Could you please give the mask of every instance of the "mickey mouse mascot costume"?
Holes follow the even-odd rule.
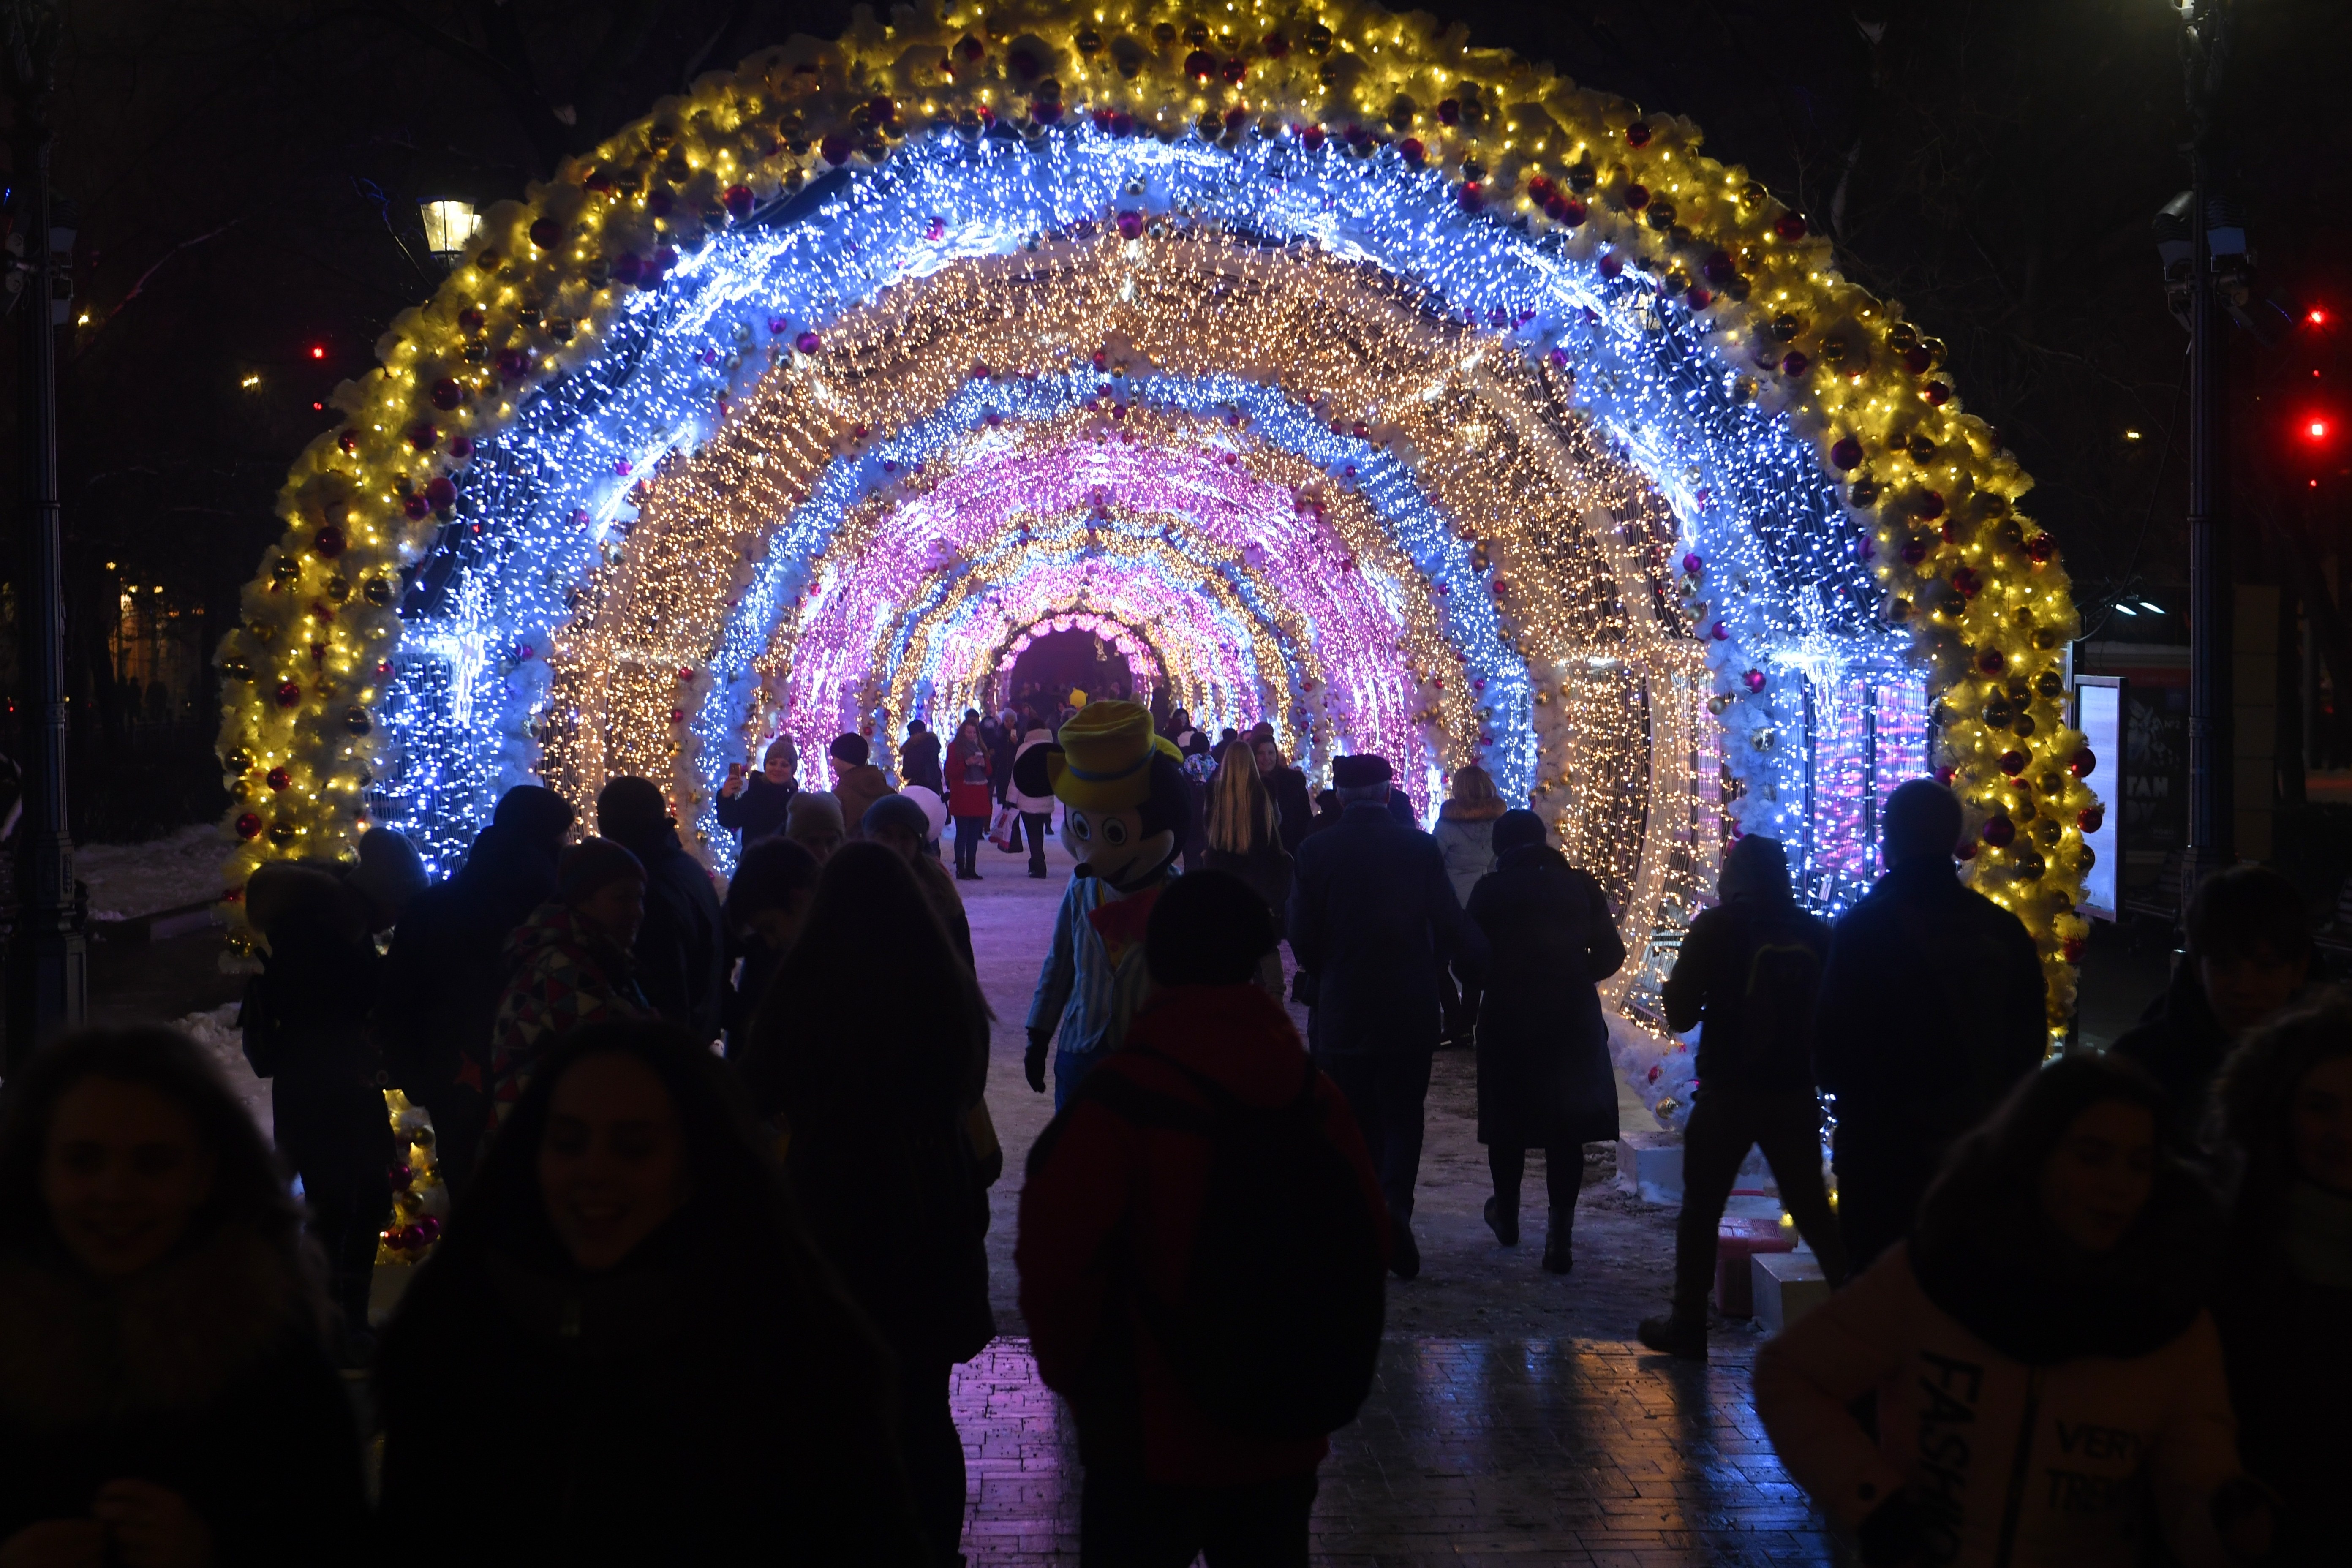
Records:
[[[1030,796],[1050,793],[1064,804],[1061,840],[1078,864],[1063,899],[1027,1023],[1026,1079],[1034,1091],[1045,1092],[1047,1048],[1060,1031],[1054,1077],[1057,1110],[1100,1056],[1118,1047],[1150,984],[1143,947],[1147,920],[1185,839],[1192,811],[1192,797],[1175,749],[1157,734],[1148,708],[1129,700],[1093,701],[1063,724],[1055,743],[1033,747],[1015,763],[1014,786]]]

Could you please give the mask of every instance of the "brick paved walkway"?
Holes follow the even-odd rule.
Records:
[[[1515,1568],[1834,1563],[1822,1521],[1785,1477],[1755,1420],[1748,1389],[1755,1334],[1727,1326],[1706,1368],[1649,1355],[1627,1338],[1639,1316],[1663,1306],[1670,1270],[1672,1215],[1609,1190],[1604,1163],[1591,1166],[1577,1220],[1578,1270],[1567,1280],[1539,1272],[1542,1177],[1529,1169],[1529,1235],[1517,1249],[1498,1249],[1477,1215],[1487,1189],[1485,1155],[1474,1138],[1475,1069],[1465,1052],[1443,1052],[1437,1064],[1415,1221],[1425,1266],[1419,1280],[1390,1283],[1388,1345],[1377,1386],[1358,1423],[1336,1436],[1316,1515],[1318,1563],[1356,1568],[1510,1563]],[[1008,1156],[1007,1178],[992,1192],[992,1294],[1003,1338],[958,1374],[954,1405],[971,1467],[966,1551],[976,1568],[1076,1563],[1080,1467],[1067,1415],[1037,1381],[1019,1315],[1012,1253],[1022,1162],[1051,1108],[1020,1081],[1021,1026],[1069,861],[1056,845],[1050,880],[1029,881],[1011,857],[982,855],[983,884],[963,884],[983,986],[998,1017],[988,1099]]]
[[[1391,1340],[1374,1392],[1358,1423],[1335,1436],[1316,1511],[1316,1562],[1338,1568],[1415,1568],[1480,1563],[1620,1568],[1662,1564],[1827,1564],[1835,1561],[1822,1521],[1782,1472],[1752,1414],[1746,1357],[1695,1366],[1652,1356],[1625,1342]],[[954,1405],[971,1464],[971,1499],[965,1549],[976,1568],[1076,1563],[1079,1468],[1068,1417],[1038,1382],[1024,1341],[1001,1340],[958,1375]]]

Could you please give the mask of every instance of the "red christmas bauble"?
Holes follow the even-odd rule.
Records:
[[[1979,668],[1988,674],[2000,674],[2006,667],[2005,656],[1997,648],[1986,648],[1979,658]]]
[[[1916,344],[1902,352],[1901,358],[1905,368],[1913,374],[1924,374],[1933,365],[1932,354],[1926,349]]]
[[[437,476],[426,483],[423,494],[430,506],[437,510],[453,505],[457,498],[455,482],[446,476]]]
[[[823,342],[820,337],[814,331],[804,331],[795,337],[794,347],[800,353],[813,355],[820,351]]]
[[[436,407],[446,412],[456,409],[464,399],[463,388],[454,379],[443,378],[434,384],[430,392],[430,399]]]
[[[317,531],[313,540],[313,545],[320,554],[331,559],[339,556],[346,547],[345,537],[341,529],[331,524]]]
[[[1800,215],[1789,213],[1781,216],[1774,224],[1775,234],[1783,241],[1792,243],[1804,237],[1807,231],[1805,221]]]
[[[1914,511],[1924,520],[1930,520],[1939,517],[1944,513],[1946,505],[1944,499],[1939,492],[1929,490],[1922,493],[1914,504]]]
[[[277,702],[280,707],[289,708],[298,705],[301,698],[301,689],[298,682],[289,679],[281,683],[278,688],[275,694]]]
[[[528,234],[532,245],[542,249],[551,249],[562,242],[564,233],[563,226],[554,217],[541,216],[530,225]]]
[[[2028,557],[2038,565],[2045,563],[2054,557],[2056,546],[2053,537],[2045,533],[2037,535],[2027,542],[2025,547]]]
[[[845,164],[855,146],[853,139],[846,133],[837,132],[823,139],[819,146],[820,156],[829,164],[835,166]]]
[[[1984,842],[1997,847],[2005,847],[2015,840],[2016,834],[2015,824],[2005,816],[1997,816],[1989,820],[1981,830],[1981,837]]]
[[[436,427],[429,423],[420,423],[410,429],[407,437],[411,445],[419,451],[429,451],[439,443],[439,433]]]
[[[2029,759],[2021,752],[2012,750],[2003,753],[1999,761],[1999,765],[2003,773],[2012,776],[2021,773]]]
[[[1419,139],[1407,137],[1397,143],[1398,152],[1409,166],[1417,168],[1423,166],[1425,160],[1425,146]]]
[[[263,827],[262,819],[256,814],[248,812],[240,815],[236,820],[236,830],[241,839],[249,840],[258,837]]]
[[[1652,129],[1645,121],[1637,120],[1627,126],[1625,138],[1629,144],[1637,148],[1646,145],[1652,136]]]
[[[1791,351],[1780,360],[1780,368],[1783,374],[1792,378],[1801,376],[1810,369],[1811,361],[1802,352]]]
[[[1628,185],[1623,195],[1623,203],[1629,210],[1639,211],[1647,206],[1650,200],[1650,193],[1644,185],[1635,183]]]
[[[266,782],[273,791],[282,791],[290,786],[291,779],[290,772],[283,765],[271,768],[266,776]]]
[[[422,493],[410,495],[404,500],[402,508],[404,516],[413,521],[420,521],[430,513],[432,509],[430,503]]]
[[[1842,438],[1833,445],[1831,453],[1831,459],[1834,467],[1842,470],[1850,470],[1859,466],[1864,459],[1864,447],[1858,437],[1850,435]]]
[[[2084,747],[2077,752],[2070,761],[2069,769],[2076,778],[2086,778],[2095,771],[2097,760],[2094,752],[2089,747]]]
[[[1441,122],[1450,127],[1460,124],[1460,105],[1457,100],[1448,99],[1440,101],[1436,107],[1436,113]]]
[[[2080,965],[2085,950],[2085,945],[2083,940],[2077,938],[2065,940],[2061,945],[2061,954],[2064,962],[2070,964]]]
[[[2099,831],[2104,822],[2104,809],[2102,805],[2094,805],[2080,811],[2077,816],[2078,829],[2086,834],[2094,834]]]
[[[754,196],[750,187],[740,184],[726,187],[720,197],[721,205],[730,217],[739,222],[748,218],[753,208]]]

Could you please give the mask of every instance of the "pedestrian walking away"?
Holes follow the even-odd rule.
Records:
[[[1282,1006],[1255,979],[1276,931],[1261,897],[1236,879],[1214,870],[1178,878],[1153,905],[1145,942],[1155,991],[1120,1048],[1092,1071],[1032,1148],[1017,1247],[1022,1304],[1043,1380],[1071,1401],[1086,1473],[1080,1514],[1080,1568],[1186,1568],[1199,1552],[1213,1568],[1303,1568],[1308,1560],[1308,1518],[1329,1431],[1351,1420],[1370,1388],[1381,1331],[1386,1215],[1371,1164],[1337,1086],[1308,1061]]]
[[[1833,1163],[1840,1194],[1838,1214],[1849,1268],[1857,1272],[1907,1231],[1921,1197],[1954,1140],[1979,1122],[2042,1059],[2050,1042],[2042,964],[2036,944],[2016,916],[1958,881],[1953,862],[1963,819],[1958,800],[1942,784],[1925,779],[1905,783],[1891,794],[1883,816],[1882,847],[1888,872],[1835,926],[1816,1005],[1814,1056],[1817,1087],[1837,1098]]]
[[[1202,865],[1234,876],[1258,894],[1276,921],[1286,910],[1295,864],[1284,843],[1275,798],[1262,780],[1255,752],[1238,748],[1230,751],[1207,787]],[[1278,1001],[1283,994],[1283,973],[1278,950],[1270,944],[1259,959],[1258,982]]]
[[[1465,983],[1475,984],[1488,958],[1486,940],[1459,908],[1433,839],[1400,823],[1389,809],[1391,769],[1385,758],[1366,755],[1339,758],[1332,768],[1342,807],[1339,821],[1311,835],[1299,849],[1287,918],[1288,939],[1300,969],[1313,975],[1308,1041],[1319,1066],[1336,1080],[1349,1104],[1381,1183],[1391,1226],[1391,1267],[1402,1279],[1418,1274],[1420,1255],[1410,1225],[1423,1142],[1424,1105],[1441,1027],[1436,964],[1453,963]]]
[[[391,1081],[427,1111],[434,1130],[436,1169],[453,1196],[465,1190],[489,1113],[490,1057],[499,1002],[509,976],[505,947],[510,933],[555,894],[559,859],[575,814],[567,801],[541,785],[520,785],[506,792],[456,875],[419,894],[401,913],[384,964],[375,1017]]]
[[[2129,1063],[2089,1056],[2067,1058],[2024,1081],[1989,1123],[1958,1144],[1924,1203],[1913,1239],[1896,1241],[1867,1269],[1758,1352],[1755,1408],[1788,1471],[1836,1522],[1856,1532],[1864,1563],[1940,1563],[1961,1568],[2126,1568],[2145,1563],[2151,1521],[2178,1561],[2202,1565],[2260,1561],[2273,1534],[2270,1505],[2240,1467],[2221,1349],[2200,1268],[2219,1221],[2210,1193],[2162,1125],[2162,1091]],[[1874,1395],[1877,1438],[1867,1435],[1852,1406]]]
[[[892,1416],[890,1355],[820,1255],[790,1198],[731,1070],[673,1025],[607,1022],[574,1032],[542,1064],[388,1326],[374,1389],[383,1424],[381,1560],[413,1551],[422,1531],[467,1562],[526,1564],[793,1562],[919,1567],[937,1560],[923,1546]]]
[[[1494,826],[1507,808],[1486,770],[1473,763],[1456,769],[1450,782],[1450,797],[1441,805],[1438,822],[1431,833],[1444,855],[1447,876],[1465,910],[1476,881],[1495,868]],[[1439,973],[1446,1045],[1469,1045],[1475,1017],[1461,989],[1453,981],[1450,972],[1442,965]]]
[[[853,732],[837,735],[828,747],[828,763],[848,838],[855,839],[861,836],[860,824],[875,801],[894,791],[884,773],[870,762],[871,747],[864,737]]]
[[[944,795],[946,791],[942,768],[942,750],[940,737],[930,732],[921,720],[908,721],[907,742],[900,747],[900,771],[902,782],[908,785],[920,785]]]
[[[646,779],[624,774],[608,781],[597,797],[598,826],[603,836],[630,851],[643,868],[646,881],[645,913],[633,948],[635,979],[655,1011],[707,1044],[717,1039],[722,1027],[729,963],[723,912],[708,868],[685,849],[660,789]]]
[[[1020,813],[1022,832],[1025,834],[1029,851],[1028,876],[1042,880],[1049,876],[1045,854],[1046,837],[1056,802],[1049,787],[1034,794],[1024,790],[1018,781],[1021,757],[1034,750],[1054,744],[1053,731],[1031,715],[1009,762],[1003,799]]]
[[[1621,969],[1627,952],[1600,886],[1548,843],[1545,826],[1534,812],[1516,809],[1496,817],[1491,834],[1497,864],[1474,887],[1466,914],[1491,950],[1477,994],[1477,1138],[1487,1149],[1494,1194],[1485,1203],[1484,1216],[1501,1245],[1515,1246],[1519,1235],[1519,1195],[1528,1150],[1545,1152],[1549,1209],[1542,1268],[1564,1275],[1573,1267],[1572,1229],[1587,1142],[1615,1142],[1618,1128],[1616,1080],[1596,984]]]
[[[609,1021],[644,1021],[656,1016],[635,980],[632,951],[645,912],[646,876],[635,856],[612,840],[591,837],[567,848],[560,864],[554,898],[536,910],[508,939],[506,956],[509,976],[496,1016],[491,1054],[491,1111],[486,1139],[511,1114],[539,1062],[563,1037],[589,1024]]]
[[[796,781],[798,760],[795,745],[789,736],[778,736],[767,745],[760,771],[747,773],[739,763],[730,763],[713,809],[719,826],[736,835],[739,849],[782,830],[798,787]]]
[[[284,1172],[198,1046],[172,1029],[145,1027],[67,1036],[13,1068],[0,1123],[0,1560],[13,1566],[237,1564],[278,1568],[365,1561],[366,1485],[358,1421],[328,1351],[331,1314]]]
[[[793,1187],[822,1250],[896,1356],[900,1380],[897,1417],[929,1562],[957,1563],[966,1495],[964,1453],[948,1405],[951,1367],[974,1356],[993,1335],[983,1237],[988,1217],[985,1181],[969,1128],[986,1078],[989,1015],[970,966],[957,954],[907,861],[879,842],[847,846],[822,871],[804,931],[772,981],[741,1067],[758,1109],[780,1132]]]
[[[731,984],[727,1017],[729,1056],[740,1056],[746,1043],[751,1021],[773,973],[803,925],[820,868],[814,857],[799,844],[781,837],[757,841],[741,855],[722,907],[740,963]]]
[[[1717,905],[1696,915],[1661,992],[1667,1026],[1677,1034],[1700,1026],[1696,1091],[1684,1133],[1684,1194],[1675,1237],[1675,1268],[1670,1312],[1639,1324],[1640,1342],[1653,1350],[1705,1360],[1707,1342],[1706,1295],[1715,1272],[1717,1229],[1729,1193],[1750,1147],[1762,1147],[1780,1198],[1833,1289],[1846,1277],[1844,1247],[1822,1179],[1820,1111],[1810,1052],[1820,979],[1832,938],[1828,923],[1795,905],[1784,847],[1775,839],[1751,834],[1736,840],[1725,857]]]

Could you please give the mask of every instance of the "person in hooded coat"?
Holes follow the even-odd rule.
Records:
[[[796,778],[798,762],[796,746],[789,736],[779,735],[767,746],[760,772],[746,773],[733,763],[713,808],[720,827],[735,832],[740,848],[782,831],[798,787]]]
[[[2050,1042],[2041,953],[2018,916],[1958,881],[1953,860],[1963,820],[1958,798],[1934,779],[1907,781],[1891,794],[1883,816],[1882,843],[1887,872],[1835,925],[1816,1004],[1814,1059],[1817,1086],[1837,1097],[1833,1160],[1839,1191],[1839,1220],[1850,1268],[1858,1271],[1908,1229],[1921,1197],[1955,1139],[1985,1118],[2044,1057]]]
[[[2270,1512],[2239,1463],[2221,1344],[2195,1262],[2215,1237],[2219,1217],[2208,1190],[2162,1123],[2162,1092],[2138,1069],[2107,1057],[2065,1058],[2023,1081],[1990,1122],[1959,1143],[1924,1203],[1915,1232],[1758,1352],[1754,1376],[1756,1410],[1787,1470],[1836,1523],[1856,1531],[1864,1563],[1931,1563],[1962,1568],[2134,1568],[2150,1560],[2149,1521],[2185,1565],[2258,1561],[2268,1542]],[[1874,1394],[1877,1436],[1866,1432],[1853,1406]]]
[[[2140,1065],[2166,1089],[2175,1132],[2190,1144],[2202,1142],[2212,1081],[2234,1045],[2288,1007],[2309,976],[2314,952],[2307,907],[2295,884],[2269,866],[2235,866],[2205,878],[2194,890],[2185,920],[2186,953],[2166,991],[2143,1021],[2115,1040],[2114,1053]]]
[[[508,971],[504,950],[509,934],[555,892],[558,861],[575,813],[561,796],[541,785],[520,785],[506,792],[456,875],[419,895],[402,913],[386,959],[375,1013],[392,1081],[432,1118],[439,1172],[454,1198],[470,1180],[473,1158],[488,1118],[491,1044]]]
[[[1844,1250],[1822,1176],[1820,1106],[1809,1059],[1813,1010],[1831,934],[1827,922],[1795,905],[1784,847],[1775,839],[1749,834],[1737,840],[1725,856],[1717,904],[1696,916],[1661,994],[1668,1026],[1678,1035],[1704,1024],[1696,1065],[1698,1086],[1684,1136],[1684,1195],[1676,1230],[1676,1264],[1671,1312],[1640,1323],[1637,1337],[1651,1349],[1702,1361],[1706,1355],[1706,1295],[1715,1272],[1717,1228],[1730,1191],[1750,1147],[1762,1147],[1785,1206],[1833,1289],[1846,1277]]]
[[[723,910],[710,875],[699,860],[685,850],[660,790],[648,780],[626,774],[609,781],[599,794],[597,806],[600,832],[635,855],[646,874],[646,912],[634,949],[635,980],[656,1012],[706,1042],[717,1039],[722,1026],[730,963]]]
[[[367,1506],[359,1425],[327,1349],[329,1310],[286,1175],[198,1046],[173,1030],[147,1026],[68,1036],[12,1070],[0,1131],[0,1562],[29,1567],[211,1564],[282,1568],[361,1562]]]
[[[871,744],[862,736],[852,732],[836,736],[828,748],[828,761],[848,839],[860,837],[862,822],[874,802],[895,791],[881,769],[871,763]]]
[[[915,1568],[925,1561],[891,1418],[890,1359],[814,1246],[730,1071],[685,1033],[666,1024],[603,1022],[571,1035],[541,1065],[388,1324],[375,1377],[383,1436],[380,1527],[387,1562],[432,1553],[500,1564],[771,1563]]]
[[[2302,1565],[2341,1562],[2346,1546],[2340,1497],[2352,1466],[2352,1427],[2342,1417],[2352,1403],[2352,1000],[2331,991],[2278,1018],[2239,1048],[2223,1066],[2214,1093],[2221,1134],[2242,1169],[2232,1208],[2228,1251],[2215,1305],[2247,1468],[2281,1499],[2274,1563]]]
[[[1497,865],[1474,887],[1466,915],[1485,935],[1492,955],[1485,972],[1476,1025],[1478,1141],[1487,1146],[1494,1194],[1484,1206],[1486,1221],[1503,1246],[1517,1240],[1519,1192],[1528,1149],[1544,1150],[1549,1213],[1542,1267],[1564,1274],[1572,1268],[1572,1226],[1587,1142],[1614,1142],[1618,1133],[1616,1081],[1596,984],[1621,968],[1627,953],[1599,884],[1547,844],[1543,822],[1531,811],[1515,810],[1496,819],[1493,836]]]
[[[920,719],[908,721],[908,737],[900,749],[900,771],[904,784],[928,788],[944,796],[946,791],[942,763],[942,748],[940,740]]]
[[[957,1563],[966,1494],[964,1456],[948,1401],[951,1367],[976,1355],[995,1331],[988,1298],[986,1191],[966,1120],[985,1082],[990,1017],[971,968],[960,956],[906,861],[883,844],[848,844],[824,866],[803,931],[772,979],[740,1068],[757,1107],[786,1141],[786,1168],[820,1247],[898,1357],[899,1432],[932,1563]]]
[[[1486,770],[1468,763],[1453,773],[1448,799],[1441,805],[1438,822],[1431,832],[1444,858],[1447,876],[1465,910],[1475,883],[1495,867],[1492,837],[1494,825],[1507,808]],[[1442,969],[1439,977],[1447,1045],[1467,1044],[1475,1018],[1461,990]]]
[[[247,915],[268,943],[261,973],[249,980],[239,1016],[244,1053],[256,1074],[272,1080],[273,1134],[279,1154],[302,1182],[312,1235],[328,1262],[331,1295],[342,1315],[346,1355],[359,1363],[366,1354],[370,1293],[380,1234],[392,1211],[389,1171],[395,1148],[383,1090],[390,1082],[370,1026],[369,1009],[376,992],[382,963],[373,942],[369,902],[328,864],[276,860],[256,869],[246,889]]]
[[[539,1061],[567,1035],[591,1024],[611,1020],[645,1021],[656,1015],[634,979],[631,952],[646,910],[645,869],[633,855],[613,841],[593,837],[569,847],[561,861],[554,898],[541,906],[509,936],[505,951],[509,974],[494,1023],[491,1059],[491,1119],[485,1139],[511,1114]]]

